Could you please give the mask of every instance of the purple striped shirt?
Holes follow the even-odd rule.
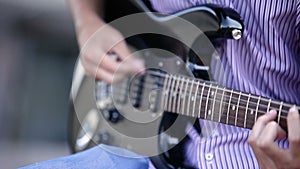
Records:
[[[300,3],[295,0],[190,0],[151,0],[153,6],[158,12],[170,14],[193,6],[210,3],[217,4],[221,6],[233,8],[242,16],[245,26],[244,36],[239,41],[230,40],[226,41],[220,49],[221,58],[226,76],[226,87],[238,90],[245,92],[278,99],[289,103],[300,104],[300,56],[299,39]],[[193,128],[187,133],[193,140],[187,144],[185,149],[186,163],[198,168],[259,168],[258,163],[252,150],[247,141],[251,130],[200,120],[202,131],[205,135],[206,131],[210,129],[212,134],[206,137],[200,136]],[[288,139],[277,141],[280,147],[284,148],[288,148]]]

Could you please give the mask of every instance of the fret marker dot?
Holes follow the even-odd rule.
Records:
[[[193,97],[192,95],[191,100],[194,101],[194,96]]]
[[[214,91],[213,92],[212,90],[211,95],[214,95]]]
[[[209,109],[208,114],[211,115],[211,110],[210,111]]]
[[[233,110],[235,110],[235,106],[233,104],[232,109]]]
[[[254,114],[254,110],[252,108],[250,114],[253,115]]]

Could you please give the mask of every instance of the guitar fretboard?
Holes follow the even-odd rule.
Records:
[[[183,115],[190,116],[222,123],[251,129],[255,122],[257,121],[258,117],[273,109],[277,111],[278,115],[276,120],[282,128],[286,130],[287,126],[286,119],[289,109],[293,105],[278,101],[255,95],[245,93],[221,87],[213,83],[182,76],[166,75],[163,86],[162,101],[163,110]]]

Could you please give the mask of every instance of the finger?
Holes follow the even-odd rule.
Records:
[[[82,59],[82,63],[85,69],[87,75],[91,76],[92,77],[93,77],[98,80],[102,80],[108,83],[109,84],[111,84],[113,81],[113,73],[111,73],[103,69],[99,69],[98,67],[93,64],[90,63],[83,60]]]
[[[265,127],[267,123],[275,119],[277,114],[278,113],[274,110],[269,111],[271,112],[266,113],[266,114],[259,117],[255,123],[255,125],[253,126],[251,134],[249,138],[249,143],[254,142],[255,142],[258,137]]]
[[[125,66],[120,67],[120,72],[129,73],[135,73],[140,72],[144,69],[144,64],[143,60],[137,58],[133,56],[129,49],[128,48],[125,42],[126,41],[121,41],[117,46],[113,48],[113,50],[120,58],[123,62],[122,64],[126,65]],[[127,66],[128,63],[129,66]]]
[[[90,64],[94,65],[95,66],[99,67],[107,71],[112,73],[116,71],[120,64],[121,63],[117,62],[115,58],[111,57],[109,57],[111,56],[103,53],[104,52],[99,52],[99,54],[91,53],[88,54],[84,56],[83,60],[84,60]]]
[[[113,53],[114,52],[123,60],[128,57],[131,56],[131,53],[127,46],[126,42],[124,40],[120,42],[118,44],[112,48]]]
[[[276,122],[272,121],[267,124],[261,133],[257,141],[257,147],[270,157],[273,161],[280,161],[284,160],[284,157],[282,157],[285,152],[283,149],[279,148],[278,144],[275,143],[275,140],[280,138],[284,138],[286,137],[286,133],[285,132]]]
[[[290,145],[290,149],[293,155],[299,154],[300,144],[300,124],[299,113],[296,107],[297,106],[293,106],[289,111],[287,118],[288,132],[288,137]]]
[[[109,83],[117,82],[121,80],[126,76],[133,73],[139,73],[144,71],[144,63],[142,60],[138,59],[129,59],[123,62],[118,62],[107,56],[99,65],[94,64],[94,62],[85,61],[85,65],[84,65],[92,77],[93,75],[97,79],[103,80]]]
[[[260,149],[256,146],[252,146],[254,147],[251,146],[251,147],[254,153],[260,167],[260,168],[264,169],[269,168],[276,168],[276,166],[272,160],[271,160],[269,156],[268,156]]]
[[[132,58],[131,59],[127,59],[121,62],[120,66],[117,71],[116,73],[123,74],[127,74],[138,73],[143,72],[145,68],[144,67],[144,61],[140,59],[136,59]]]
[[[124,72],[125,74],[129,72],[132,73],[140,72],[142,69],[146,69],[144,67],[144,62],[140,59],[137,58],[133,56],[127,45],[125,40],[123,40],[121,41],[109,51],[111,53],[115,53],[121,60],[125,62],[125,65],[128,64],[131,66],[124,66],[124,70],[122,66],[120,69],[121,69],[120,72]],[[115,72],[115,69],[114,70]]]
[[[105,57],[99,62],[98,66],[103,69],[109,72],[113,73],[117,71],[120,66],[120,62],[119,62],[115,59],[111,57],[109,56],[111,55],[105,55]]]

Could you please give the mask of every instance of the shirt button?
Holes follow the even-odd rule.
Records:
[[[214,131],[212,134],[213,138],[214,137],[220,136],[219,135],[218,131]]]
[[[206,155],[205,153],[205,158],[207,161],[211,161],[213,158],[213,154],[211,153],[207,153]]]

